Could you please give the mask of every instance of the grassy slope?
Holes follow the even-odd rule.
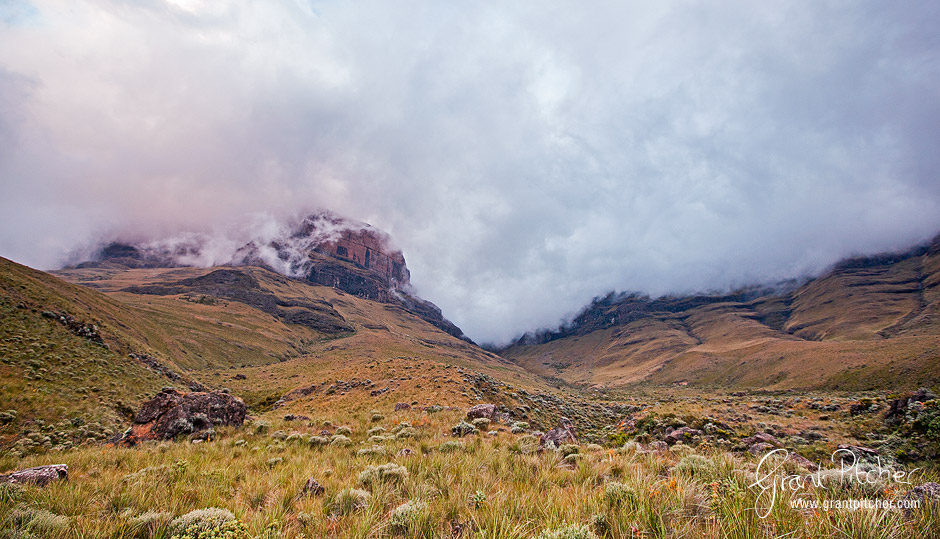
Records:
[[[678,312],[656,312],[642,318],[585,333],[581,332],[543,344],[514,346],[502,353],[529,370],[578,384],[614,386],[638,383],[681,383],[779,388],[837,388],[841,389],[908,388],[936,384],[940,375],[940,245],[936,242],[927,253],[898,261],[843,267],[812,281],[786,296],[769,296],[746,302],[717,303]]]
[[[51,422],[77,417],[111,427],[126,419],[117,411],[118,403],[133,406],[162,386],[166,380],[140,363],[127,357],[127,350],[133,340],[122,330],[119,337],[108,332],[133,318],[125,315],[125,308],[118,303],[84,288],[68,284],[49,275],[0,259],[0,379],[0,409],[18,411],[18,420],[0,428],[4,443],[32,420]],[[41,316],[43,310],[64,311],[85,322],[98,324],[110,345],[108,349],[75,335],[60,323]]]
[[[147,269],[122,270],[95,268],[61,271],[56,274],[76,283],[87,284],[145,317],[153,328],[144,335],[149,344],[209,387],[228,387],[257,410],[264,410],[286,392],[314,385],[325,386],[315,395],[287,405],[283,412],[316,413],[311,408],[343,407],[353,409],[401,401],[462,407],[476,401],[476,395],[457,368],[467,368],[528,389],[541,390],[545,385],[516,365],[446,333],[398,307],[366,300],[329,287],[313,286],[258,268],[237,268],[253,276],[263,288],[283,300],[328,302],[354,329],[353,334],[322,335],[301,326],[283,324],[274,317],[232,300],[205,301],[196,295],[182,294],[163,296],[133,294],[120,291],[127,287],[179,281],[208,274],[213,268]],[[372,382],[324,396],[325,387],[338,381],[368,380]],[[373,398],[370,392],[387,388],[385,392]]]

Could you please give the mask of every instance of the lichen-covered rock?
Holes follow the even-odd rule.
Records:
[[[579,442],[577,438],[575,429],[570,419],[563,417],[559,419],[557,427],[540,436],[539,446],[544,446],[550,444],[556,448],[566,444],[578,444]]]
[[[218,391],[183,393],[171,388],[165,388],[152,399],[144,403],[135,418],[133,427],[118,440],[118,444],[131,446],[146,440],[169,440],[181,434],[191,434],[211,429],[215,426],[239,426],[243,424],[247,411],[245,404],[239,399],[229,394]]]
[[[56,480],[68,480],[68,466],[64,464],[56,464],[50,465],[34,467],[16,471],[4,475],[0,475],[0,483],[33,484],[40,486],[44,486]]]
[[[491,404],[479,404],[470,408],[467,412],[467,418],[472,421],[472,420],[480,418],[485,418],[491,421],[497,421],[497,409],[495,405]]]

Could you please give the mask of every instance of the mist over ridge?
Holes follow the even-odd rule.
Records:
[[[285,2],[63,2],[37,0],[22,8],[0,4],[0,255],[47,270],[61,266],[74,248],[114,237],[145,241],[238,228],[260,213],[277,221],[311,207],[324,207],[387,231],[407,258],[414,288],[477,341],[504,342],[532,328],[553,327],[608,290],[636,290],[654,297],[772,282],[816,274],[847,256],[900,250],[927,240],[940,231],[940,98],[935,89],[940,76],[939,9],[928,5],[733,3],[710,7],[667,2],[649,6],[605,6],[588,9],[571,2],[486,3],[472,7],[420,1],[405,9],[383,3]],[[238,241],[221,235],[217,253],[204,249],[196,264],[217,263]]]

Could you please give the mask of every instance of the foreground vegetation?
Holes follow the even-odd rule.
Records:
[[[520,424],[511,430],[502,424],[497,432],[451,437],[451,427],[464,417],[460,411],[437,412],[372,410],[350,416],[287,422],[255,420],[238,429],[221,429],[214,440],[205,443],[163,442],[132,448],[90,446],[21,458],[0,456],[0,471],[60,461],[69,465],[71,479],[44,487],[2,485],[0,493],[0,537],[75,538],[96,537],[184,538],[368,537],[571,538],[614,537],[927,537],[940,535],[940,508],[929,504],[907,515],[897,510],[803,510],[790,508],[791,493],[781,492],[767,519],[758,517],[757,489],[750,487],[759,458],[706,447],[674,446],[669,450],[644,452],[635,442],[618,448],[567,445],[558,450],[537,451],[537,440]],[[903,497],[904,490],[890,484],[846,485],[805,491],[798,494],[806,500]],[[935,469],[917,473],[914,484],[938,480]],[[787,462],[790,473],[808,473]]]

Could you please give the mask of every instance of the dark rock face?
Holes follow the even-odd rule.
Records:
[[[558,425],[548,432],[540,436],[540,446],[544,446],[550,444],[557,448],[564,444],[578,444],[575,428],[570,419],[563,417],[558,419]]]
[[[497,419],[497,410],[495,405],[491,404],[479,404],[470,408],[467,412],[467,418],[471,420],[479,418],[485,418],[495,422]]]
[[[68,466],[64,464],[40,466],[16,471],[5,475],[0,475],[0,483],[29,484],[44,486],[56,480],[68,480]]]
[[[239,399],[223,392],[197,392],[184,394],[168,388],[163,390],[152,399],[143,404],[134,421],[135,425],[117,442],[122,445],[134,445],[139,442],[149,440],[168,440],[182,434],[191,434],[210,429],[216,426],[240,426],[244,421],[247,411],[245,404]]]

